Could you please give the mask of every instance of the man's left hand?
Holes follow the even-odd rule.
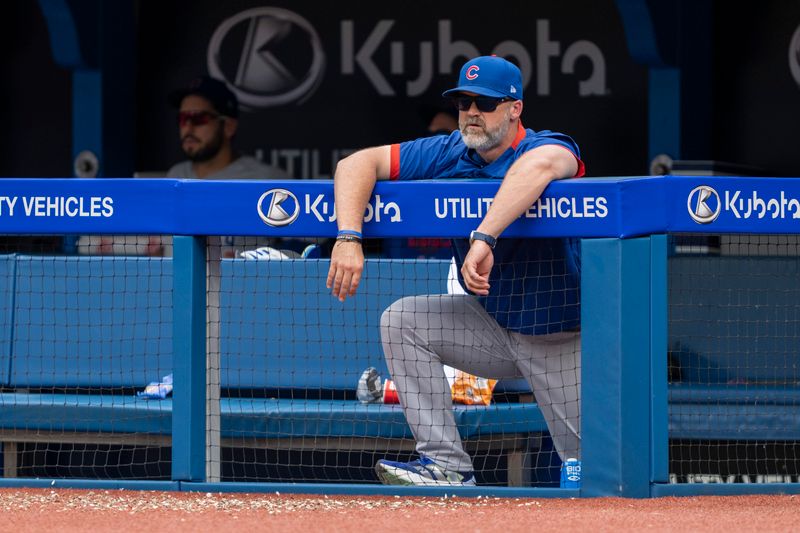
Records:
[[[461,269],[462,275],[467,289],[476,295],[485,296],[489,294],[489,276],[494,263],[494,258],[492,249],[488,244],[482,241],[476,240],[472,244]]]

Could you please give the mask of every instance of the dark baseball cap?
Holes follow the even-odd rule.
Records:
[[[197,95],[206,98],[216,110],[220,114],[234,118],[238,117],[238,101],[236,96],[227,86],[224,82],[208,76],[200,76],[193,79],[186,88],[177,90],[169,94],[168,99],[172,106],[179,108],[183,99],[189,95]]]
[[[523,95],[522,76],[519,68],[511,62],[496,56],[481,56],[468,61],[461,69],[458,80],[458,86],[443,93],[445,97],[464,92],[470,92],[480,95],[498,98],[506,97],[521,101]]]

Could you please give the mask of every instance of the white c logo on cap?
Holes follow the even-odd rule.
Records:
[[[465,74],[465,77],[469,80],[473,80],[477,78],[478,78],[478,76],[479,66],[475,65],[471,65],[467,70]]]

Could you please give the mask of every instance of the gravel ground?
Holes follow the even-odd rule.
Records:
[[[544,499],[377,497],[284,495],[279,494],[183,493],[117,490],[31,489],[0,489],[0,531],[112,532],[125,528],[144,528],[169,532],[209,531],[233,528],[237,531],[350,531],[363,533],[452,531],[499,533],[569,531],[613,532],[640,531],[696,531],[729,533],[741,531],[800,531],[800,496],[755,496],[666,498],[643,500],[612,498],[584,499]]]

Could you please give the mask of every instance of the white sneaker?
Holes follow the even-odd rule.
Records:
[[[421,455],[420,459],[406,463],[384,460],[379,460],[375,467],[376,472],[382,483],[389,485],[472,486],[476,484],[473,472],[464,472],[448,471],[427,457]]]

